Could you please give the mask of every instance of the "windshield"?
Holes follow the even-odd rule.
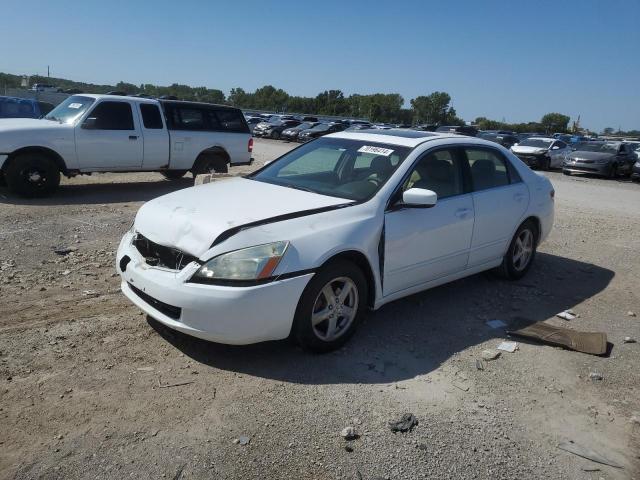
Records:
[[[294,127],[300,130],[304,130],[312,128],[314,125],[314,123],[310,122],[306,122]]]
[[[323,131],[328,130],[330,126],[327,124],[319,124],[311,129],[311,130],[318,131]]]
[[[616,153],[618,146],[615,144],[602,143],[588,142],[577,145],[576,150],[579,151],[587,151],[609,153]]]
[[[524,146],[540,148],[548,149],[552,143],[552,141],[550,140],[544,140],[532,138],[529,138],[524,140],[519,143],[519,146]]]
[[[330,196],[359,201],[365,200],[373,196],[382,186],[406,157],[411,149],[407,147],[347,139],[323,138],[304,145],[286,154],[247,178],[255,180]]]
[[[72,123],[87,110],[87,108],[95,101],[92,97],[78,96],[71,96],[65,100],[51,111],[44,118],[48,120],[53,120],[68,124]]]

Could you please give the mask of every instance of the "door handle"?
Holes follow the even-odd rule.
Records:
[[[461,208],[457,210],[456,209],[455,215],[460,218],[465,218],[472,210],[469,208]]]
[[[138,138],[138,136],[132,135],[130,135],[129,138],[129,140],[137,140]]]

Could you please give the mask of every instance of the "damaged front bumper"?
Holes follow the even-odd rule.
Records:
[[[189,283],[190,279],[200,266],[197,262],[191,262],[179,271],[148,265],[144,258],[132,244],[133,234],[128,232],[122,240],[117,253],[116,268],[122,279],[121,288],[124,294],[136,305],[151,317],[170,328],[192,336],[215,342],[239,345],[286,338],[289,334],[299,299],[313,273],[253,286],[224,286]]]

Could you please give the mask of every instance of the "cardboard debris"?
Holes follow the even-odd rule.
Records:
[[[569,310],[558,313],[556,316],[565,320],[569,320],[568,321],[572,320],[576,318],[576,316],[573,311]]]
[[[504,341],[503,340],[496,348],[499,350],[505,351],[511,353],[515,352],[519,348],[516,342]]]
[[[581,446],[576,444],[572,442],[563,442],[558,445],[559,449],[569,452],[573,454],[592,461],[598,463],[621,469],[625,467],[615,462],[608,459],[596,452],[586,447]]]
[[[563,347],[572,350],[595,355],[604,355],[607,351],[607,337],[605,333],[599,332],[583,332],[560,327],[553,326],[542,321],[514,331],[506,332],[510,335],[535,339],[551,345]]]

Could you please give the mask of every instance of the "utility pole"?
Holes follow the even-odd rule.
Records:
[[[48,64],[47,69],[47,77],[50,78],[50,68]]]

